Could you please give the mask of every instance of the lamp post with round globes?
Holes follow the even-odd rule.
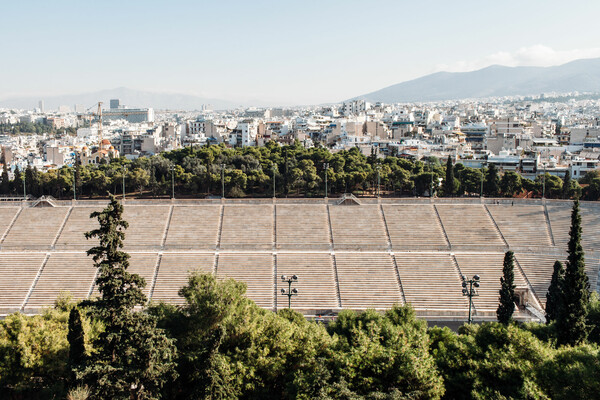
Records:
[[[462,290],[463,296],[468,296],[469,300],[469,306],[468,323],[471,324],[472,322],[472,298],[479,295],[476,288],[480,286],[480,275],[474,275],[472,279],[466,279],[464,275],[461,276],[462,281],[462,285],[463,289]]]
[[[325,174],[325,199],[329,198],[328,197],[328,175],[329,163],[325,162],[323,163],[323,167]]]
[[[292,283],[296,283],[298,279],[297,275],[287,276],[282,274],[281,278],[282,282],[287,282],[288,284],[288,289],[282,288],[281,290],[281,294],[284,295],[288,296],[288,308],[291,308],[291,300],[292,296],[294,296],[298,295],[298,291],[296,288],[292,289],[291,287]]]

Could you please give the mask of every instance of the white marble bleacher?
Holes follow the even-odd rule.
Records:
[[[448,253],[431,252],[433,253],[396,253],[395,257],[406,302],[412,304],[415,309],[433,315],[437,312],[448,311],[461,315],[465,313],[468,304],[462,293],[461,279],[451,257]]]
[[[93,238],[88,240],[84,237],[85,233],[98,228],[99,226],[97,218],[90,218],[90,214],[95,211],[101,211],[102,207],[73,207],[73,208],[59,237],[55,245],[56,249],[64,250],[68,249],[73,250],[86,250],[98,244],[97,238]]]
[[[316,310],[333,309],[338,308],[337,292],[331,255],[327,253],[279,253],[277,256],[277,308],[282,309],[288,307],[288,297],[280,293],[281,288],[288,289],[288,284],[281,281],[281,275],[298,275],[298,281],[292,284],[292,288],[297,288],[300,293],[292,298],[292,309]]]
[[[6,232],[18,211],[21,209],[17,207],[0,207],[0,238],[2,238]]]
[[[84,252],[79,252],[75,253],[52,253],[49,258],[44,267],[25,307],[25,311],[39,311],[40,308],[52,306],[61,292],[67,292],[76,300],[86,299],[91,291],[96,273],[96,269],[93,265],[92,257],[88,257]]]
[[[352,252],[335,252],[335,262],[337,267],[341,304],[344,309],[365,309],[369,308],[382,309],[389,308],[395,304],[402,304],[402,298],[395,268],[391,257],[388,253]]]
[[[475,275],[480,275],[480,286],[478,289],[479,296],[473,298],[473,302],[479,315],[495,316],[499,301],[500,279],[503,275],[503,267],[504,253],[456,253],[455,256],[461,272],[467,279],[471,279]],[[514,282],[517,287],[527,287],[526,281],[515,263],[514,274]],[[462,287],[456,289],[461,291]]]
[[[221,210],[221,206],[217,205],[202,205],[200,206],[175,206],[171,218],[167,234],[165,245],[165,249],[188,249],[192,250],[197,249],[215,249],[217,245],[218,230]]]
[[[46,253],[0,253],[0,313],[4,314],[18,311],[23,304],[30,289],[39,271],[46,256]]]
[[[545,306],[547,291],[551,281],[554,263],[558,260],[566,267],[566,255],[549,255],[526,253],[519,253],[515,255],[518,262],[526,276],[542,306]]]
[[[549,247],[553,245],[550,238],[543,206],[537,205],[503,205],[488,205],[491,214],[510,247]]]
[[[388,243],[387,236],[382,216],[378,205],[331,205],[329,208],[334,247],[337,250],[384,250],[388,248]]]
[[[229,204],[224,206],[224,210],[220,245],[221,249],[235,249],[239,250],[246,249],[272,249],[274,240],[273,236],[274,232],[273,209],[273,205],[259,205]]]
[[[438,211],[444,228],[452,247],[459,247],[463,248],[474,247],[474,251],[479,246],[484,246],[488,248],[495,247],[499,249],[506,246],[495,226],[483,206],[479,204],[445,204],[441,205],[435,205]]]
[[[2,249],[28,250],[37,249],[50,249],[62,224],[69,210],[69,207],[40,207],[38,208],[24,208],[19,215],[17,219],[5,238],[2,244]]]
[[[424,204],[425,205],[407,204],[405,205],[383,205],[384,214],[393,248],[395,250],[415,250],[424,249],[441,250],[449,248],[438,218],[432,205]]]
[[[148,249],[160,249],[163,239],[168,216],[170,211],[170,207],[161,205],[157,206],[151,205],[124,205],[123,219],[128,222],[129,226],[125,232],[125,237],[124,246],[125,250]]]
[[[329,227],[326,205],[317,204],[313,205],[300,204],[276,205],[276,240],[278,249],[316,249],[325,250],[330,248]]]
[[[221,253],[219,255],[216,273],[217,278],[221,279],[232,278],[246,283],[247,287],[246,295],[258,305],[267,308],[272,308],[274,304],[273,297],[275,289],[274,284],[273,255],[269,253]]]

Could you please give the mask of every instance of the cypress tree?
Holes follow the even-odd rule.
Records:
[[[448,156],[446,168],[446,175],[444,183],[444,193],[447,198],[453,196],[456,190],[455,186],[454,169],[451,157]]]
[[[121,250],[125,236],[124,230],[129,226],[122,218],[123,207],[114,195],[110,195],[109,205],[103,211],[91,213],[91,217],[98,218],[99,228],[86,233],[86,238],[98,237],[99,244],[87,251],[88,255],[92,255],[96,266],[99,270],[96,284],[101,297],[91,305],[94,313],[104,324],[104,331],[100,333],[94,343],[94,347],[97,351],[92,355],[84,370],[79,372],[76,377],[88,383],[95,398],[135,399],[158,398],[163,386],[176,377],[174,360],[176,352],[173,341],[165,336],[164,332],[156,327],[157,319],[143,312],[133,311],[136,305],[145,305],[146,297],[142,291],[145,285],[144,279],[127,271],[130,256]]]
[[[507,326],[511,322],[514,311],[517,298],[515,294],[514,273],[514,255],[512,251],[505,252],[503,267],[503,277],[500,278],[501,286],[499,293],[499,305],[497,311],[497,315],[498,321]]]
[[[568,169],[565,174],[565,176],[563,180],[562,193],[562,198],[564,199],[568,199],[572,196],[570,196],[571,190],[571,177],[570,172]]]
[[[86,359],[85,338],[80,312],[78,308],[74,307],[70,312],[68,324],[68,331],[67,338],[69,345],[69,363],[71,368],[75,368],[82,365]]]
[[[588,331],[586,324],[586,320],[590,293],[589,292],[589,281],[585,271],[585,265],[584,252],[581,243],[582,230],[581,225],[581,217],[579,211],[579,203],[576,199],[573,206],[571,220],[570,239],[568,245],[568,255],[563,288],[562,292],[563,303],[557,319],[557,328],[558,334],[557,341],[559,345],[576,345],[585,341],[587,337]]]
[[[545,309],[546,317],[546,322],[549,323],[556,320],[562,305],[562,301],[565,270],[561,262],[557,260],[554,265],[554,267],[550,285],[547,292],[546,299],[546,305]]]
[[[8,172],[8,168],[5,162],[3,165],[3,169],[1,177],[0,188],[0,192],[5,195],[9,194],[10,190],[10,181]]]

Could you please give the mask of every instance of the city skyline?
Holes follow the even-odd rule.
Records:
[[[511,66],[543,66],[558,65],[575,59],[600,57],[599,33],[582,35],[580,30],[560,29],[572,23],[582,26],[593,24],[600,5],[574,1],[565,6],[561,1],[533,1],[523,5],[513,1],[483,5],[469,0],[450,5],[438,1],[416,4],[380,1],[365,5],[354,1],[308,2],[285,4],[265,1],[248,4],[241,2],[198,5],[183,1],[166,4],[110,1],[92,5],[62,1],[50,3],[37,2],[34,6],[15,3],[5,5],[6,22],[0,29],[9,62],[0,66],[4,78],[0,82],[0,99],[19,96],[49,96],[80,93],[122,87],[155,92],[178,93],[243,102],[252,101],[292,105],[335,102],[438,71],[469,71],[495,64]]]

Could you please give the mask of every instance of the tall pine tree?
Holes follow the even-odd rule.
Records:
[[[563,180],[562,194],[562,198],[565,199],[569,199],[571,196],[571,177],[570,172],[568,169],[565,174],[565,176]]]
[[[448,156],[446,168],[446,175],[443,186],[444,192],[445,197],[451,197],[455,194],[456,190],[455,184],[454,171],[453,163],[451,157],[452,156]]]
[[[501,285],[499,301],[499,305],[497,311],[497,315],[498,321],[507,326],[511,322],[514,311],[517,298],[515,294],[514,273],[514,255],[512,251],[505,252],[503,267],[503,277],[500,278]]]
[[[486,195],[491,196],[496,196],[499,191],[499,181],[498,170],[495,164],[489,164],[486,175],[485,180],[484,187]]]
[[[573,206],[571,220],[570,239],[568,245],[568,255],[563,288],[563,302],[557,320],[557,341],[559,345],[576,345],[582,343],[586,340],[588,332],[586,321],[590,293],[589,292],[589,280],[585,270],[585,265],[584,252],[581,243],[582,230],[581,225],[581,217],[579,211],[579,203],[576,199]]]
[[[0,186],[0,192],[5,195],[8,195],[10,191],[10,180],[8,172],[7,164],[3,164],[3,168],[1,177]]]
[[[79,371],[77,377],[89,385],[95,398],[128,399],[138,399],[157,398],[164,384],[175,378],[175,348],[172,340],[168,339],[161,329],[156,328],[156,319],[142,311],[134,311],[134,306],[143,306],[147,300],[142,290],[145,285],[144,279],[127,271],[129,255],[121,250],[125,236],[124,230],[129,226],[122,218],[123,207],[114,196],[110,195],[109,205],[103,211],[91,213],[91,217],[98,218],[99,228],[86,233],[87,238],[98,237],[99,244],[87,251],[92,256],[99,271],[96,283],[101,298],[92,304],[95,315],[104,323],[104,331],[100,333],[94,343],[95,352],[84,369]]]
[[[80,311],[77,307],[73,307],[70,312],[68,323],[68,331],[67,338],[69,345],[69,367],[72,371],[82,367],[86,359],[85,339],[85,335],[81,319]],[[74,380],[75,376],[73,375],[71,379]]]
[[[546,322],[549,323],[556,320],[563,301],[563,290],[565,270],[561,262],[557,260],[554,265],[553,272],[550,285],[547,292],[546,299],[546,305],[545,309],[546,317]]]

